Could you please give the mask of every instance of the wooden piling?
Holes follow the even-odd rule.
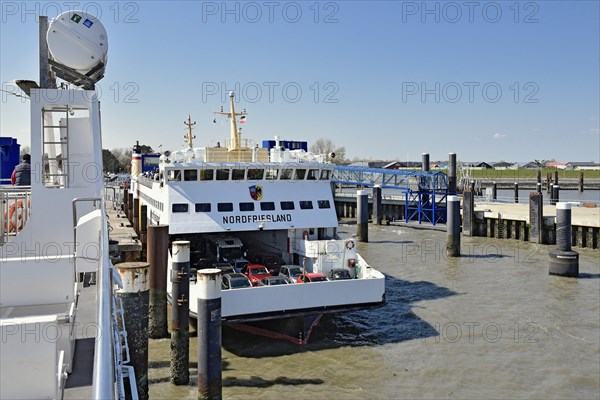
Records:
[[[171,345],[170,376],[171,382],[176,385],[187,385],[189,382],[189,279],[190,257],[190,241],[175,241],[172,245],[172,268],[171,275],[172,291]]]
[[[168,243],[168,225],[152,225],[148,227],[148,252],[147,257],[150,268],[149,323],[149,337],[153,339],[168,338],[167,317],[167,281]]]

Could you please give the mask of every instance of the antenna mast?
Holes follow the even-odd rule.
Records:
[[[193,150],[193,141],[196,137],[192,134],[193,126],[196,125],[196,120],[192,123],[190,114],[188,114],[188,120],[184,121],[184,125],[186,125],[188,129],[188,131],[186,135],[184,135],[184,139],[186,139],[189,148]]]
[[[214,114],[226,115],[231,121],[230,142],[230,146],[229,150],[235,150],[240,148],[241,138],[240,140],[241,134],[238,130],[236,116],[243,116],[247,115],[246,111],[238,113],[235,112],[234,103],[234,92],[230,92],[230,102],[231,112],[224,112],[222,106],[220,112],[214,112]]]

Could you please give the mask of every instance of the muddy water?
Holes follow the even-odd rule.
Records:
[[[232,399],[353,399],[438,398],[483,399],[516,398],[531,399],[598,398],[600,394],[600,253],[596,250],[580,250],[580,279],[548,276],[548,252],[552,247],[526,243],[479,238],[462,238],[462,258],[448,260],[445,255],[445,232],[394,227],[370,227],[368,244],[359,244],[359,251],[370,264],[385,273],[388,305],[379,309],[324,318],[313,334],[310,345],[301,347],[226,330],[223,337],[223,396]],[[189,386],[175,387],[169,383],[169,340],[152,341],[150,351],[150,397],[157,399],[196,399],[196,341],[194,337],[191,344],[191,381]],[[350,236],[355,230],[355,225],[343,225],[340,230]]]

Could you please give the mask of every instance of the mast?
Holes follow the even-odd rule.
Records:
[[[230,119],[231,126],[230,137],[230,145],[229,150],[235,150],[240,148],[241,139],[240,138],[241,134],[238,130],[236,116],[243,116],[247,115],[246,111],[238,113],[235,112],[234,101],[234,92],[230,92],[230,112],[225,112],[221,110],[220,112],[214,112],[214,114],[225,115]]]
[[[186,139],[188,146],[188,148],[193,149],[193,139],[197,138],[192,134],[193,125],[197,125],[196,124],[195,120],[192,124],[191,120],[191,116],[192,115],[188,114],[188,120],[183,122],[185,126],[186,125],[188,129],[188,131],[186,135],[184,135],[184,139]]]

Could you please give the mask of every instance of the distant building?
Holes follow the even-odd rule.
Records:
[[[567,168],[567,163],[563,162],[550,162],[546,164],[547,169],[548,168],[565,169]]]
[[[531,161],[521,166],[521,168],[525,169],[536,170],[540,168],[542,166],[537,163],[539,162]]]
[[[502,161],[501,162],[493,163],[492,165],[495,170],[518,169],[517,168],[519,167],[518,163],[514,163]]]
[[[565,169],[572,170],[600,170],[600,165],[599,163],[589,162],[567,162],[565,168]]]
[[[388,169],[401,169],[420,170],[422,166],[422,162],[408,161],[393,161],[395,162],[390,162],[382,166],[381,168]]]
[[[464,165],[462,166],[477,170],[489,169],[493,169],[493,167],[489,164],[485,162],[466,162],[462,164]]]

